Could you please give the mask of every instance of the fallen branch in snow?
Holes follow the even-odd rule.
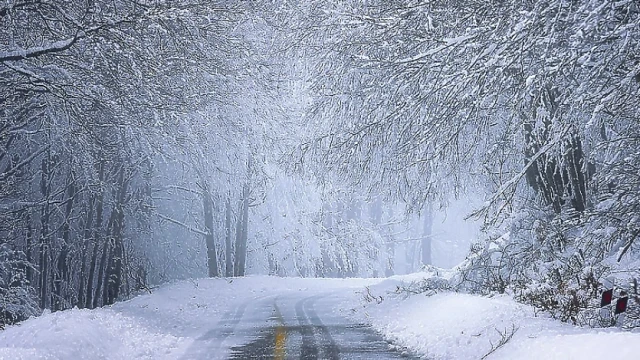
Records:
[[[429,278],[425,278],[419,281],[413,281],[408,284],[397,285],[396,288],[395,293],[401,295],[405,298],[414,295],[423,294],[427,296],[431,296],[441,292],[452,291],[453,288],[447,279],[438,276],[434,276]]]
[[[513,323],[511,329],[506,329],[502,332],[496,328],[496,330],[501,337],[498,343],[494,345],[490,340],[491,350],[481,357],[481,360],[483,360],[503,346],[512,339],[516,332],[518,331],[519,327],[517,327]]]
[[[364,288],[367,289],[361,293],[363,297],[363,298],[366,302],[370,303],[374,301],[378,304],[381,304],[384,300],[385,299],[381,296],[377,296],[372,294],[369,287],[368,286]]]

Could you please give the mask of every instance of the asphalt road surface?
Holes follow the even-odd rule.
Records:
[[[238,304],[232,309],[210,330],[193,343],[183,359],[301,359],[305,360],[320,359],[417,359],[405,351],[399,350],[392,346],[367,325],[354,323],[341,311],[339,298],[330,293],[314,294],[302,294],[301,293],[267,297]]]

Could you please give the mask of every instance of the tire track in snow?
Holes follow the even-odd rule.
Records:
[[[308,298],[310,300],[304,304],[305,311],[314,328],[319,331],[322,337],[323,341],[322,340],[323,359],[334,360],[340,359],[340,351],[339,347],[333,339],[327,326],[325,326],[315,311],[314,304],[324,296],[314,296],[316,297]]]
[[[302,338],[301,351],[300,360],[311,360],[318,359],[318,350],[312,325],[306,315],[304,309],[304,304],[312,298],[304,298],[296,303],[295,307],[296,317],[300,326],[299,328]]]
[[[240,322],[249,304],[263,299],[261,298],[257,299],[252,299],[244,302],[230,310],[226,311],[222,318],[216,324],[213,328],[202,335],[195,340],[182,357],[182,359],[210,359],[214,355],[218,353],[223,342],[234,333],[235,329]]]

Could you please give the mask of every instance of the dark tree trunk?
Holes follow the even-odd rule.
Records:
[[[114,240],[113,237],[114,232],[117,221],[118,213],[118,205],[116,204],[110,214],[108,223],[100,261],[97,268],[98,273],[97,278],[97,282],[92,306],[95,308],[99,306],[107,304],[108,292],[107,286],[108,278],[107,280],[108,268],[108,261],[110,258]],[[116,201],[117,203],[117,195],[116,197]]]
[[[249,196],[249,185],[247,182],[243,188],[243,195],[239,210],[238,219],[235,251],[236,249],[234,269],[236,276],[244,276],[245,272],[247,247],[248,231],[248,218]]]
[[[40,305],[43,309],[49,307],[49,280],[50,234],[50,199],[51,181],[52,159],[49,151],[48,156],[42,160],[42,174],[40,187],[44,200],[44,204],[42,207],[41,219],[40,250],[40,283]]]
[[[569,150],[566,155],[567,161],[567,169],[570,185],[569,192],[572,196],[571,197],[572,205],[575,210],[582,213],[586,208],[586,181],[585,170],[586,170],[583,150],[581,141],[579,136],[574,134],[570,139],[568,144]]]
[[[92,230],[92,240],[93,250],[87,279],[86,296],[86,308],[93,308],[96,301],[94,298],[94,284],[99,252],[100,236],[102,230],[104,199],[104,194],[105,164],[104,160],[100,160],[98,166],[99,184],[100,188],[95,202],[96,213],[95,220],[95,225]]]
[[[84,233],[80,248],[81,254],[81,258],[79,268],[78,302],[78,307],[83,308],[87,306],[87,298],[90,298],[90,292],[87,291],[86,266],[87,258],[87,254],[89,250],[90,240],[92,230],[94,207],[95,209],[95,200],[93,196],[89,202],[86,219],[84,223]]]
[[[34,245],[33,232],[33,228],[31,222],[31,217],[30,210],[27,210],[26,223],[26,252],[27,265],[26,272],[26,277],[29,283],[29,284],[33,285],[34,281],[33,267],[35,259],[33,257],[33,249]]]
[[[57,264],[58,266],[54,281],[55,297],[55,301],[53,305],[53,310],[61,310],[67,307],[69,299],[67,294],[63,293],[68,286],[70,278],[70,270],[71,262],[69,258],[70,232],[70,228],[71,214],[73,209],[75,194],[75,185],[72,177],[68,186],[68,200],[65,208],[64,221],[62,228],[62,242]]]
[[[104,243],[103,251],[98,269],[98,273],[96,289],[94,299],[93,307],[96,308],[100,306],[106,305],[107,301],[107,284],[108,280],[106,275],[108,263],[108,259],[112,250],[111,239],[107,238]]]
[[[116,205],[114,211],[114,220],[111,240],[112,250],[109,255],[107,274],[106,278],[107,282],[106,287],[106,297],[103,305],[109,305],[114,303],[119,296],[120,290],[122,286],[123,270],[124,242],[124,236],[125,218],[124,209],[127,199],[128,188],[129,182],[127,177],[125,177],[125,170],[121,167],[118,180],[118,192]]]
[[[209,277],[218,277],[219,275],[216,246],[215,242],[214,231],[213,202],[210,194],[206,188],[202,195],[203,197],[203,202],[205,226],[206,235],[205,236],[207,249],[208,269],[208,273]]]
[[[99,245],[95,238],[92,244],[92,248],[93,246],[87,281],[87,285],[85,294],[86,298],[86,308],[93,308],[94,300],[94,286],[95,274],[98,261],[99,251]]]
[[[107,296],[105,305],[111,305],[118,299],[122,285],[122,270],[124,247],[124,242],[120,239],[115,239],[114,242],[113,250],[110,254],[110,258],[107,279]]]
[[[113,228],[116,214],[115,208],[111,213],[107,228],[107,234],[103,244],[102,252],[99,264],[97,266],[97,282],[93,299],[92,308],[96,308],[102,304],[103,306],[106,302],[106,293],[107,293],[105,281],[105,274],[107,266],[107,262],[111,248],[111,232]]]
[[[587,169],[580,136],[574,128],[568,138],[564,139],[558,154],[541,154],[526,171],[526,181],[542,198],[545,204],[550,205],[557,214],[561,213],[566,198],[570,198],[573,209],[582,213],[586,208],[587,177],[585,173]],[[543,129],[535,127],[541,122],[529,121],[524,123],[525,147],[525,164],[529,163],[534,156],[550,141],[552,136],[551,132],[552,122],[546,118],[542,123]],[[556,91],[545,88],[539,104],[532,104],[536,106],[541,105],[548,109],[550,118],[557,112]],[[534,109],[532,118],[537,117]]]

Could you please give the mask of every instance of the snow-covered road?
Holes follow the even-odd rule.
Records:
[[[48,314],[0,330],[0,359],[89,359],[94,360],[155,359],[381,359],[410,358],[403,349],[409,349],[423,358],[443,360],[454,359],[594,359],[607,358],[636,359],[640,349],[640,332],[614,328],[602,329],[577,328],[552,319],[504,295],[489,297],[443,292],[432,296],[397,294],[397,287],[430,275],[423,273],[383,279],[309,279],[257,276],[235,279],[203,279],[182,281],[160,287],[151,294],[142,295],[109,307],[94,310],[76,309]],[[499,346],[501,337],[512,329],[512,340]]]
[[[230,347],[229,357],[233,359],[388,359],[408,358],[405,354],[391,348],[387,342],[368,325],[356,323],[340,311],[346,300],[342,292],[306,291],[281,295],[267,296],[242,302],[228,310],[222,318],[210,330],[193,342],[182,357],[184,359],[211,359],[226,353],[229,344],[241,344]]]
[[[392,359],[406,356],[389,344],[369,326],[350,316],[358,305],[364,287],[379,281],[379,279],[285,279],[258,276],[239,279],[203,279],[179,282],[156,289],[153,294],[143,295],[110,307],[93,310],[72,310],[45,315],[8,328],[0,333],[0,359],[251,359]]]

